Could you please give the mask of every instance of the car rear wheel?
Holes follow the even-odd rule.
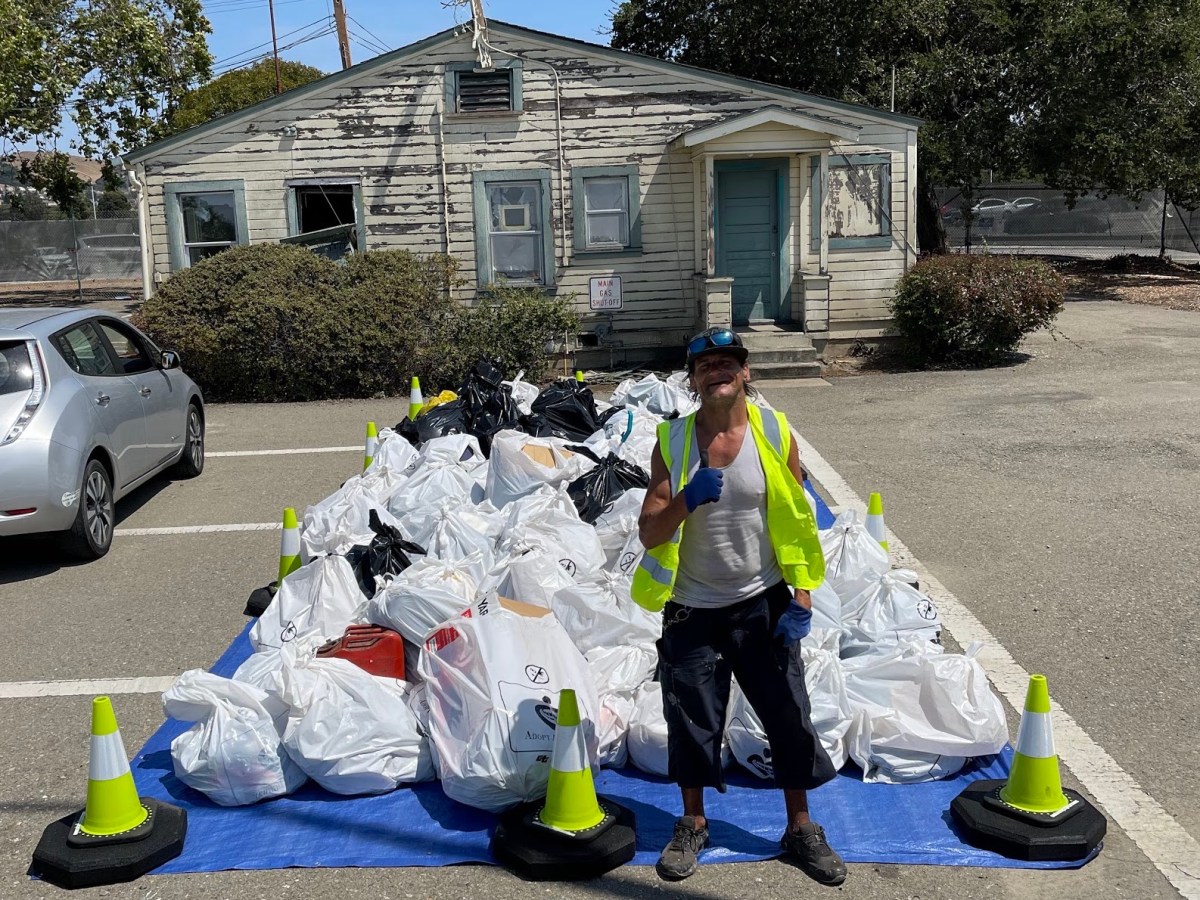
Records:
[[[175,468],[175,474],[182,478],[195,478],[203,472],[205,456],[204,439],[204,420],[198,406],[193,402],[188,409],[184,447],[181,457]]]
[[[64,538],[65,549],[78,558],[92,560],[101,558],[110,550],[115,522],[115,507],[110,476],[100,460],[91,459],[85,469],[77,516],[75,522]]]

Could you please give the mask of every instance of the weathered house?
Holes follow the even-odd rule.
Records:
[[[453,253],[469,283],[459,299],[472,302],[479,288],[503,279],[575,295],[585,321],[577,340],[583,365],[644,359],[711,324],[750,325],[794,349],[821,341],[878,336],[888,323],[887,301],[897,277],[915,260],[916,119],[495,22],[478,41],[471,25],[454,28],[132,153],[125,164],[140,198],[146,292],[173,272],[232,244],[265,241],[334,242],[351,234],[358,249],[400,248]]]

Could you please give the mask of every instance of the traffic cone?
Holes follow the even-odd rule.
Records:
[[[420,386],[419,377],[413,376],[411,380],[410,391],[410,397],[408,411],[408,417],[410,421],[414,421],[424,404],[424,401]]]
[[[283,517],[278,582],[282,582],[286,576],[300,568],[301,564],[301,550],[299,529],[295,508],[288,507],[283,510]]]
[[[536,823],[572,835],[595,828],[605,822],[606,817],[597,800],[575,693],[572,689],[563,689],[561,693],[556,725],[554,746],[545,804],[535,818]]]
[[[883,513],[883,506],[881,494],[877,492],[872,492],[869,498],[866,521],[866,529],[869,535],[880,544],[886,552],[888,549]]]
[[[57,885],[70,888],[93,886],[131,880],[175,857],[182,851],[186,828],[186,813],[182,809],[148,798],[139,798],[110,699],[104,695],[93,700],[89,773],[85,809],[52,823],[45,831],[33,855],[33,869],[40,876]]]
[[[375,421],[368,421],[366,428],[366,434],[363,467],[364,471],[370,466],[373,460],[378,446],[377,427]]]
[[[580,383],[584,383],[585,381],[584,373],[580,370],[575,370],[575,380]]]
[[[546,799],[516,807],[503,815],[492,837],[491,850],[497,859],[524,877],[535,880],[573,880],[597,877],[631,860],[635,853],[635,818],[632,811],[596,794],[576,695],[572,689],[561,690]]]
[[[1106,832],[1106,818],[1079,793],[1062,787],[1058,758],[1055,751],[1047,680],[1038,673],[1030,678],[1008,782],[982,779],[966,787],[951,804],[951,814],[963,828],[970,843],[1016,858],[1032,860],[1071,860],[1085,858],[1098,847]]]
[[[283,579],[301,566],[301,548],[299,530],[295,509],[289,507],[284,509],[283,516],[280,554],[277,580],[254,590],[249,596],[243,614],[247,616],[258,617],[267,609],[276,594]]]

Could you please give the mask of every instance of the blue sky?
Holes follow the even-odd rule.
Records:
[[[377,55],[381,48],[393,49],[431,35],[469,17],[469,7],[445,8],[440,0],[345,0],[344,5],[349,21],[352,61],[358,63]],[[485,13],[491,18],[601,44],[610,43],[607,34],[616,0],[484,0]],[[220,72],[270,51],[270,25],[267,0],[205,0],[205,9],[214,29],[208,40],[215,62],[214,71]],[[331,73],[341,68],[335,35],[328,34],[284,50],[285,45],[319,32],[332,22],[331,0],[275,0],[275,17],[282,57],[312,65]]]

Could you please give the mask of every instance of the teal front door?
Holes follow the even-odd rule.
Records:
[[[716,249],[716,276],[732,277],[732,316],[735,324],[780,320],[780,267],[781,245],[780,212],[780,164],[774,161],[716,163],[717,201],[715,237]]]

